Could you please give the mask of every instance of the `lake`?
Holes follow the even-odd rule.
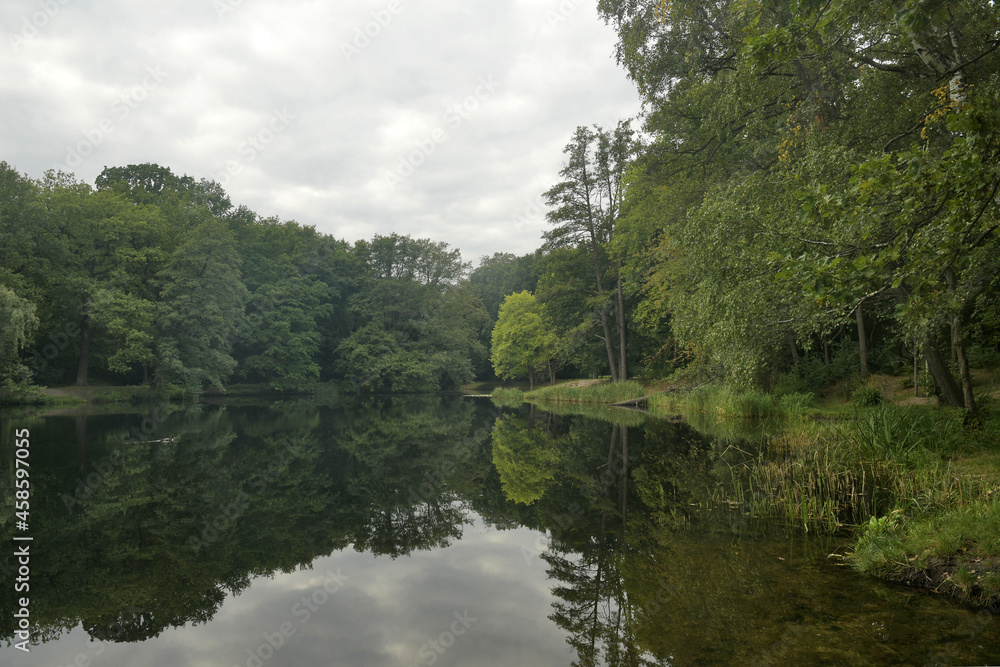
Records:
[[[8,409],[0,419],[3,484],[2,525],[5,553],[0,572],[3,654],[14,667],[127,665],[137,667],[501,665],[900,665],[979,664],[1000,661],[1000,622],[931,593],[884,584],[857,575],[842,563],[843,540],[753,519],[736,506],[715,501],[727,482],[726,444],[685,424],[621,410],[593,410],[584,415],[558,414],[527,406],[500,408],[481,398],[416,397],[373,400],[216,401],[189,408],[169,405],[58,410],[43,416]],[[30,518],[19,528],[13,485],[17,429],[30,430]],[[14,648],[22,595],[29,595],[30,652]],[[18,593],[15,549],[30,545],[29,593]]]

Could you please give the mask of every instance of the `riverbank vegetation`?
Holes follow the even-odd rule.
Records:
[[[754,518],[777,521],[804,531],[842,535],[849,541],[837,557],[863,574],[956,596],[974,605],[1000,609],[1000,457],[1000,419],[990,408],[973,421],[967,412],[924,402],[912,405],[907,379],[880,375],[853,389],[831,386],[821,395],[792,392],[780,394],[705,385],[663,392],[654,384],[637,386],[628,394],[646,396],[651,414],[674,419],[679,412],[690,425],[716,440],[713,467],[716,483],[706,500],[737,508]],[[522,395],[545,410],[597,410],[623,399],[609,389],[622,383],[566,383]],[[987,407],[998,386],[997,378],[979,375]],[[628,417],[636,411],[616,409]]]

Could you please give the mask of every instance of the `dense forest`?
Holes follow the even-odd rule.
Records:
[[[645,101],[641,127],[579,127],[566,144],[563,168],[545,195],[550,225],[540,249],[523,257],[501,252],[481,259],[474,270],[449,243],[394,234],[351,243],[234,205],[220,186],[152,164],[107,168],[91,186],[59,172],[34,180],[0,163],[0,382],[5,386],[96,382],[178,387],[191,394],[229,382],[264,383],[277,390],[297,390],[327,381],[361,392],[436,391],[491,377],[538,379],[562,376],[661,377],[681,370],[691,377],[745,386],[811,388],[854,373],[915,371],[949,405],[976,411],[972,370],[1000,365],[1000,247],[1000,10],[994,2],[928,0],[791,2],[600,0],[600,12],[620,35],[617,55]]]

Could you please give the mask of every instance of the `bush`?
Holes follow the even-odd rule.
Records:
[[[985,347],[978,345],[973,345],[968,348],[967,353],[968,360],[970,367],[977,369],[993,369],[1000,368],[1000,352],[994,347]]]
[[[853,392],[850,397],[850,403],[856,407],[871,407],[879,405],[883,402],[883,395],[880,388],[871,384],[867,384],[860,387]]]
[[[815,395],[811,392],[796,392],[782,395],[778,401],[778,408],[780,412],[789,415],[801,415],[808,409],[816,406],[816,402]]]
[[[871,517],[868,524],[862,527],[853,552],[848,557],[853,566],[861,572],[878,577],[888,577],[900,571],[907,565],[907,555],[894,515],[888,515],[881,517]]]
[[[520,389],[512,388],[497,387],[490,394],[491,401],[495,404],[501,407],[514,407],[521,404],[524,400],[524,394]]]

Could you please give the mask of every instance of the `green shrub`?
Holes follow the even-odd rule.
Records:
[[[883,395],[881,389],[876,386],[869,384],[861,386],[852,393],[850,397],[850,403],[856,407],[869,407],[876,406],[882,403],[883,399]]]
[[[495,404],[502,407],[513,407],[521,404],[524,400],[524,394],[520,389],[512,388],[497,387],[490,394],[491,401]]]
[[[912,412],[904,410],[891,405],[883,405],[878,409],[869,413],[860,415],[839,428],[840,437],[850,446],[851,450],[865,460],[898,462],[906,460],[915,451],[926,447],[930,435],[934,430],[934,425],[915,418]]]
[[[871,517],[868,523],[860,528],[854,551],[847,557],[852,565],[861,572],[878,577],[888,577],[902,570],[907,565],[907,553],[904,547],[895,515],[888,515],[881,517]]]
[[[994,347],[986,347],[979,345],[973,345],[968,348],[967,352],[968,362],[971,367],[977,369],[993,369],[1000,368],[1000,352]]]
[[[783,395],[778,399],[778,408],[781,413],[788,415],[801,415],[807,410],[816,406],[816,402],[815,395],[811,392],[796,392]]]

